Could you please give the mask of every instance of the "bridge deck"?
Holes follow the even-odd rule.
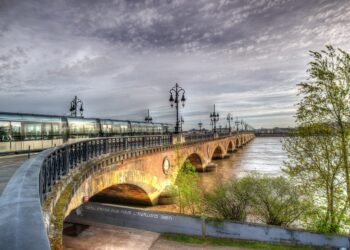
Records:
[[[27,155],[15,155],[10,156],[4,156],[0,157],[0,195],[1,195],[6,185],[10,179],[16,171],[22,164],[22,163],[28,159]]]

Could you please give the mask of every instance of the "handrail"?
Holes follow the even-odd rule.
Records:
[[[40,199],[41,203],[45,200],[47,194],[51,191],[51,187],[62,177],[66,175],[80,164],[105,154],[125,151],[151,147],[171,145],[172,142],[171,135],[153,135],[151,136],[139,136],[119,137],[97,138],[65,145],[59,146],[44,159],[42,165],[40,173],[39,184]]]

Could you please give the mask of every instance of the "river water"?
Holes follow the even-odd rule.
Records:
[[[283,165],[283,161],[287,159],[287,155],[282,148],[282,137],[257,137],[246,145],[230,155],[230,157],[225,159],[213,161],[217,166],[216,170],[212,172],[199,173],[200,177],[200,188],[206,192],[211,190],[216,185],[232,179],[241,177],[255,171],[261,174],[265,174],[269,176],[274,176],[283,175],[281,168]],[[175,204],[173,205],[158,205],[146,208],[148,210],[157,210],[171,212],[176,212],[179,210]]]
[[[287,159],[286,153],[282,150],[282,138],[278,137],[257,137],[245,146],[232,154],[229,158],[221,160],[214,161],[217,165],[216,171],[207,173],[202,173],[200,176],[200,181],[201,187],[207,191],[211,189],[216,183],[225,181],[234,178],[238,178],[246,175],[254,171],[271,176],[283,175],[281,168],[283,165],[283,161]]]

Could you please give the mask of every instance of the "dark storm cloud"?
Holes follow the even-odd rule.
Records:
[[[330,43],[349,51],[350,1],[296,0],[222,0],[218,1],[202,0],[143,0],[103,0],[99,1],[43,0],[1,0],[0,8],[0,110],[11,111],[65,114],[71,98],[76,94],[86,102],[86,116],[142,119],[149,107],[155,121],[172,121],[173,113],[167,102],[169,88],[178,81],[186,90],[188,100],[183,114],[188,127],[196,126],[199,120],[209,126],[208,115],[215,102],[223,117],[230,111],[235,116],[244,117],[256,127],[283,126],[293,125],[297,90],[295,85],[304,79],[308,60],[308,50],[317,50]]]

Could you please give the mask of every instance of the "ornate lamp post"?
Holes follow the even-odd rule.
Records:
[[[213,125],[213,132],[216,133],[216,124],[219,120],[219,112],[218,114],[215,110],[215,103],[214,106],[214,111],[210,114],[210,118]]]
[[[169,101],[171,105],[171,107],[173,107],[175,103],[176,113],[176,119],[175,134],[177,134],[180,132],[180,128],[179,109],[179,103],[181,102],[183,107],[184,107],[186,99],[185,96],[185,90],[178,85],[178,83],[176,83],[176,85],[168,92],[170,92],[170,96]],[[179,99],[180,94],[182,94],[182,95],[181,99]]]
[[[228,113],[227,118],[228,123],[229,127],[229,133],[231,133],[231,121],[233,121],[233,117],[231,113]]]
[[[198,123],[199,129],[200,133],[201,132],[203,123],[201,122]]]
[[[248,123],[245,122],[244,125],[245,131],[248,131],[249,126]]]
[[[80,103],[80,107],[79,109],[80,113],[80,117],[83,117],[83,113],[84,109],[83,106],[83,102],[75,96],[73,100],[71,101],[70,108],[71,116],[76,117],[78,116],[78,106]]]
[[[240,122],[238,121],[238,117],[236,117],[235,126],[236,124],[236,131],[238,134],[239,130],[239,126]]]
[[[147,123],[151,123],[152,121],[152,117],[150,115],[149,108],[148,111],[146,118],[145,116],[145,120]]]

